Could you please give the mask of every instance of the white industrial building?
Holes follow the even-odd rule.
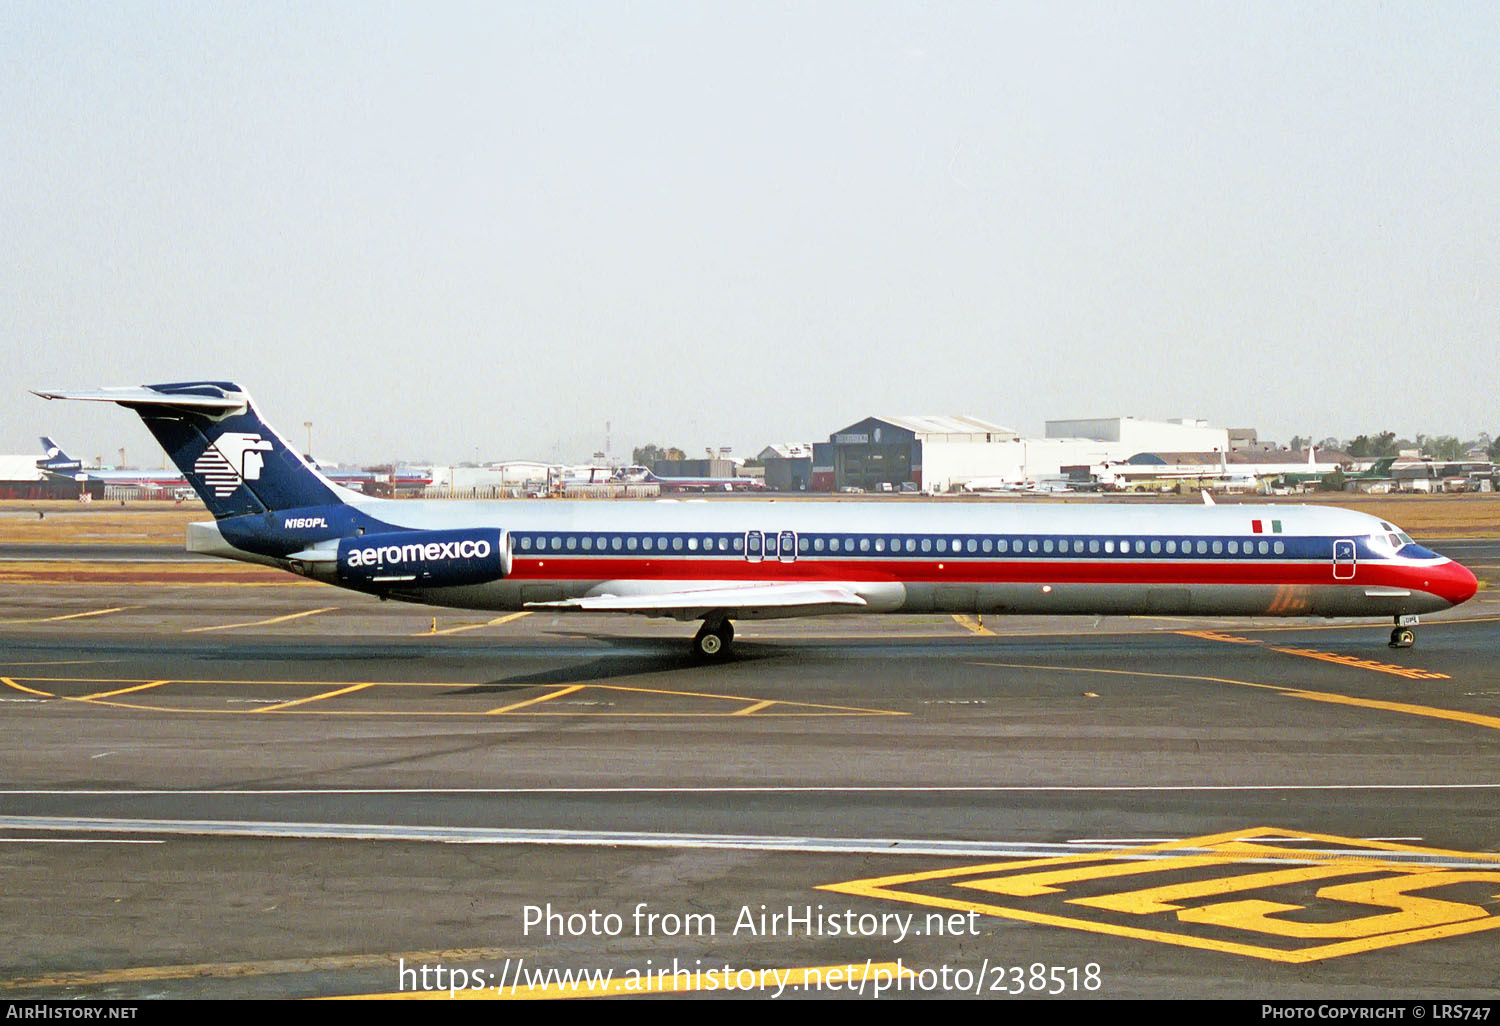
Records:
[[[1185,452],[1208,453],[1229,451],[1229,430],[1224,428],[1212,428],[1202,419],[1181,419],[1157,421],[1131,417],[1046,421],[1044,436],[1048,439],[1085,439],[1111,443],[1122,459],[1143,452]]]
[[[1062,477],[1066,467],[1094,467],[1125,460],[1138,453],[1159,451],[1209,453],[1227,452],[1228,429],[1211,428],[1202,420],[1151,421],[1133,417],[1047,421],[1045,438],[1022,438],[1017,431],[970,416],[869,417],[832,434],[828,442],[815,444],[812,473],[814,490],[888,490],[909,483],[929,493],[1014,486]]]

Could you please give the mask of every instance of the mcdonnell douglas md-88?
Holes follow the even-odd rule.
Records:
[[[97,390],[37,391],[40,397],[114,402],[137,412],[215,517],[188,527],[188,550],[272,566],[386,599],[472,609],[631,613],[701,622],[693,647],[705,659],[728,655],[733,620],[891,612],[1393,617],[1392,646],[1409,647],[1418,615],[1460,604],[1476,593],[1476,578],[1466,568],[1413,542],[1400,528],[1362,513],[1316,506],[1169,506],[812,502],[624,502],[385,500],[348,491],[333,483],[262,419],[248,393],[231,382],[193,382]]]

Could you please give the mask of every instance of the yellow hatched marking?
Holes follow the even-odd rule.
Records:
[[[1298,831],[1299,840],[1335,845],[1342,850],[1322,851],[1276,845],[1285,832],[1264,827],[1102,853],[975,865],[823,885],[818,889],[962,911],[974,911],[1004,918],[1295,964],[1499,928],[1500,918],[1477,906],[1410,893],[1457,883],[1500,884],[1500,872],[1423,865],[1379,857],[1394,852],[1488,861],[1487,854],[1445,851],[1386,842],[1356,840]],[[1316,864],[1288,869],[1261,870],[1104,896],[1067,899],[1068,903],[1131,915],[1173,914],[1168,921],[1240,930],[1266,937],[1322,942],[1299,948],[1273,947],[990,904],[900,889],[911,884],[951,880],[955,886],[1014,895],[1052,894],[1101,875],[1099,862],[1125,863],[1125,876],[1178,870],[1205,847],[1218,854],[1209,858],[1228,868],[1269,859]],[[1184,910],[1176,900],[1231,896],[1262,887],[1341,876],[1364,877],[1380,871],[1387,876],[1324,887],[1315,893],[1322,900],[1377,908],[1385,914],[1322,922],[1275,918],[1277,913],[1297,911],[1302,907],[1258,900],[1231,900]],[[998,879],[957,880],[991,873],[1002,874]],[[1349,855],[1348,847],[1369,848],[1369,855]],[[1016,872],[1046,866],[1045,874]]]
[[[1403,714],[1461,722],[1490,729],[1500,729],[1500,718],[1408,703],[1399,703],[1353,697],[1335,693],[1312,691],[1276,685],[1199,675],[1175,674],[1082,667],[1066,667],[1037,664],[1013,664],[977,662],[971,665],[1133,676],[1168,679],[1195,680],[1236,685],[1274,691],[1305,700],[1347,705]]]
[[[50,693],[35,690],[19,684],[7,677],[0,677],[0,682],[6,686],[21,692],[46,698],[52,698],[57,696]]]
[[[583,690],[586,685],[570,685],[550,693],[487,711],[486,715],[495,715],[507,713],[526,707],[549,701]]]
[[[184,633],[209,632],[214,631],[270,625],[320,614],[340,608],[338,607],[323,607],[320,608],[252,622],[227,624],[187,629]]]
[[[63,621],[89,617],[101,616],[136,608],[132,606],[112,607],[70,614],[48,617],[4,620],[0,624],[24,624]]]
[[[306,704],[360,691],[370,687],[377,686],[378,682],[363,682],[332,691],[250,711],[254,713],[267,713],[301,706]]]
[[[1259,645],[1259,640],[1254,640],[1249,637],[1237,637],[1233,634],[1227,634],[1220,630],[1180,630],[1172,632],[1190,637],[1202,637],[1207,640],[1219,640],[1237,645]]]
[[[993,632],[986,628],[974,618],[963,614],[953,614],[952,619],[964,629],[977,636],[995,636]]]
[[[412,637],[428,637],[452,634],[494,626],[501,625],[532,614],[529,610],[510,614],[493,619],[483,623],[464,625],[440,630],[419,632]]]
[[[92,701],[145,690],[157,687],[172,682],[168,680],[156,680],[110,691],[102,692],[80,697],[77,701]]]
[[[731,714],[734,716],[746,716],[754,714],[777,703],[773,700],[765,700],[739,710]]]
[[[1411,667],[1387,664],[1350,655],[1343,655],[1307,649],[1271,646],[1272,651],[1344,665],[1356,668],[1391,674],[1411,679],[1452,679],[1447,674]]]
[[[590,973],[587,982],[555,983],[539,986],[494,984],[493,989],[405,991],[347,996],[364,1000],[548,1000],[599,997],[653,996],[682,993],[734,993],[770,990],[778,993],[784,987],[815,989],[826,985],[838,992],[849,992],[849,985],[869,981],[890,988],[897,979],[914,979],[916,971],[898,962],[867,963],[778,969],[724,969],[677,975],[664,971],[658,974],[649,969],[636,975],[616,972],[601,980],[604,972]],[[553,975],[548,967],[527,970],[527,975]],[[498,980],[499,974],[491,971],[490,978]]]

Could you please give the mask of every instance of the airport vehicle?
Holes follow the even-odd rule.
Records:
[[[37,391],[41,397],[114,402],[138,412],[216,519],[188,526],[188,550],[284,568],[314,579],[391,599],[462,608],[628,613],[702,622],[693,647],[704,658],[725,657],[733,639],[732,620],[852,613],[921,612],[1395,617],[1392,646],[1412,645],[1417,615],[1462,603],[1477,591],[1476,578],[1464,567],[1418,545],[1394,526],[1358,512],[1311,506],[1075,505],[853,502],[621,502],[382,500],[347,491],[327,479],[263,420],[248,393],[231,382],[192,382],[111,389]]]

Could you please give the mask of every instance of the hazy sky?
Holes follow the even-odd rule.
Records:
[[[1047,418],[1193,415],[1270,435],[1500,431],[1500,4],[1448,2],[932,3],[829,2],[123,3],[2,0],[0,17],[0,451],[29,452],[44,432],[85,458],[161,460],[136,417],[115,407],[42,402],[25,388],[230,378],[249,388],[274,423],[327,458],[586,458],[611,422],[615,453],[646,442],[753,452],[770,442],[817,439],[868,414],[969,413],[1039,435]]]

